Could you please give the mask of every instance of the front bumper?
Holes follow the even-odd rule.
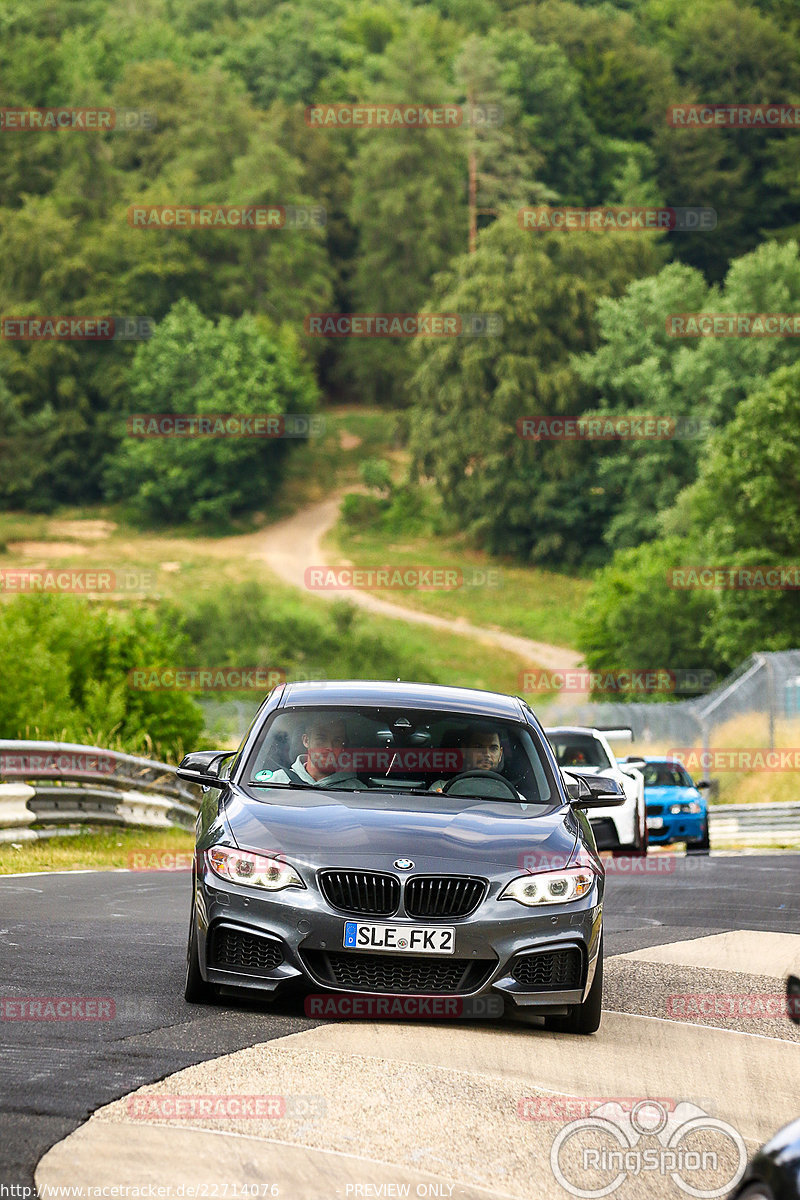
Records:
[[[465,996],[502,995],[508,1007],[538,1012],[559,1011],[583,1002],[594,977],[602,926],[601,881],[596,882],[589,895],[571,904],[543,906],[539,911],[528,910],[514,901],[496,899],[504,884],[492,881],[486,898],[470,917],[428,921],[401,917],[354,917],[331,908],[313,881],[305,888],[289,888],[272,894],[220,880],[199,857],[195,896],[200,971],[206,980],[224,987],[248,988],[272,995],[291,984],[326,993],[396,995],[443,994]],[[332,961],[373,958],[373,967],[379,968],[371,951],[344,951],[344,921],[357,919],[368,923],[406,925],[453,925],[457,931],[454,956],[394,954],[390,966],[397,969],[397,961],[425,970],[434,956],[445,972],[455,959],[465,967],[458,986],[441,990],[388,987],[338,984],[329,967]],[[538,986],[537,971],[519,963],[522,956],[563,950],[574,952],[568,957],[575,970],[570,972],[568,987]],[[216,951],[223,936],[228,944],[246,947],[235,963],[220,964]],[[364,974],[363,963],[356,963],[359,976]]]
[[[661,845],[698,840],[703,836],[707,815],[703,813],[696,814],[684,813],[677,814],[660,814],[654,817],[651,813],[648,817],[648,832],[649,842],[654,845]],[[660,826],[652,823],[659,820],[664,823]]]

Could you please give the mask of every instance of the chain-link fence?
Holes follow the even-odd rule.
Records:
[[[684,701],[640,703],[599,702],[595,703],[557,699],[542,713],[546,725],[569,724],[608,727],[628,727],[633,731],[633,741],[644,746],[655,743],[678,746],[709,745],[715,729],[738,717],[762,717],[769,748],[775,745],[776,723],[800,718],[800,650],[754,654],[707,695]]]

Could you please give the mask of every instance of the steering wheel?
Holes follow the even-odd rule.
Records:
[[[489,770],[472,769],[458,774],[454,776],[444,784],[441,790],[442,794],[448,794],[456,783],[464,779],[476,778],[498,782],[503,785],[510,795],[515,801],[519,799],[517,791],[505,777],[497,772]]]

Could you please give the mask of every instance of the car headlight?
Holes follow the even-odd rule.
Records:
[[[590,891],[596,877],[594,871],[581,867],[521,876],[511,881],[502,892],[499,899],[511,899],[529,907],[570,902],[582,897]]]
[[[206,851],[206,860],[214,874],[227,881],[264,889],[271,891],[276,891],[291,887],[306,887],[293,867],[282,859],[219,845]]]
[[[696,802],[686,802],[670,806],[670,814],[699,814],[702,810],[701,805]]]

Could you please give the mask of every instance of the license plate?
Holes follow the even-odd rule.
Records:
[[[381,950],[402,953],[429,954],[453,954],[455,950],[455,927],[417,927],[377,924],[368,924],[348,920],[344,926],[343,946],[348,949],[365,950]]]
[[[647,825],[648,829],[659,829],[663,828],[664,822],[663,817],[647,817]]]

